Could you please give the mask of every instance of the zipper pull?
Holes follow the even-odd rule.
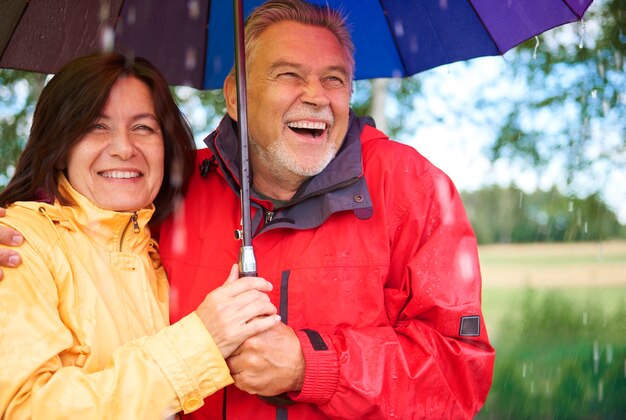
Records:
[[[133,231],[136,235],[137,234],[141,231],[140,230],[138,223],[138,217],[137,212],[133,212],[133,213],[131,216],[131,220],[133,224]]]
[[[265,222],[266,224],[270,223],[273,219],[275,213],[271,211],[266,211],[264,216]]]

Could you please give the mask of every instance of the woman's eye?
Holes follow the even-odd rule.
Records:
[[[157,129],[147,125],[138,125],[133,128],[133,131],[141,133],[149,134],[156,133],[157,131]]]
[[[90,131],[96,131],[105,130],[107,127],[103,124],[99,123],[95,123],[90,127]]]

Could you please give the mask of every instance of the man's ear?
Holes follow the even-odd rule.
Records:
[[[237,122],[237,95],[236,76],[228,75],[224,81],[223,90],[224,97],[226,102],[227,112],[231,119]]]

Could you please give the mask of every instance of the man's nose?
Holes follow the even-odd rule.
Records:
[[[131,134],[125,130],[121,131],[116,131],[113,135],[109,147],[109,151],[112,156],[118,157],[121,159],[126,160],[133,156],[134,152],[133,140]]]
[[[320,80],[314,79],[316,80],[309,80],[305,83],[302,94],[301,98],[302,102],[312,105],[317,106],[327,106],[330,102],[328,98],[327,93],[323,85]]]

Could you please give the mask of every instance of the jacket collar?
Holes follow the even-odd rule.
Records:
[[[328,189],[344,184],[348,181],[363,176],[360,135],[364,124],[371,124],[371,119],[359,118],[350,109],[348,132],[336,156],[321,173],[313,177],[302,185],[294,198],[299,200]],[[239,142],[237,132],[237,123],[226,115],[219,124],[218,128],[205,139],[205,143],[216,157],[221,171],[232,187],[238,191],[240,184],[240,163]]]
[[[48,219],[62,227],[72,231],[81,230],[96,242],[107,247],[111,251],[126,250],[130,247],[135,247],[140,242],[149,241],[150,236],[147,225],[154,212],[154,207],[151,203],[149,207],[135,212],[120,212],[102,209],[96,206],[88,199],[73,188],[63,173],[59,173],[58,178],[59,193],[67,199],[73,201],[76,205],[61,205],[56,199],[53,205],[40,202],[18,202],[14,205],[31,209],[45,215]],[[141,234],[133,234],[134,222],[131,218],[133,213],[137,213],[136,224]]]
[[[347,134],[336,156],[323,171],[303,184],[287,206],[280,210],[280,217],[265,226],[263,230],[285,227],[300,229],[314,228],[320,225],[333,213],[349,210],[354,211],[358,218],[370,218],[372,213],[372,203],[363,174],[361,133],[365,125],[374,125],[370,117],[356,117],[351,109]],[[237,195],[241,186],[239,180],[240,166],[239,147],[236,123],[226,114],[216,130],[205,139],[206,144],[216,158],[219,172]],[[253,207],[262,208],[261,204],[267,209],[272,209],[270,202],[262,199],[252,190],[251,195]],[[252,221],[254,233],[262,224],[261,217],[263,212],[257,211]]]

